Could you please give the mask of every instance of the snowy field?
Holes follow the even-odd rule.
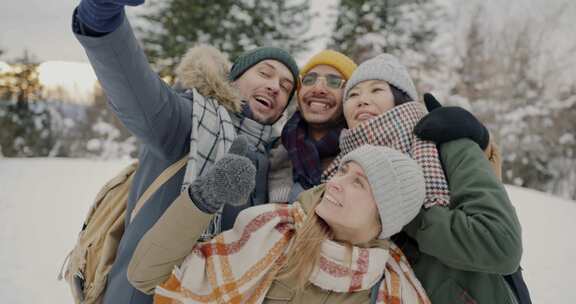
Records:
[[[75,239],[84,217],[98,188],[130,161],[107,161],[56,159],[5,159],[0,159],[0,270],[0,293],[1,303],[17,304],[30,303],[72,303],[67,284],[56,280],[59,268]],[[576,230],[576,203],[531,190],[508,186],[509,193],[516,207],[523,227],[524,251],[522,266],[534,303],[576,303],[574,288],[576,268],[576,244],[572,235]]]

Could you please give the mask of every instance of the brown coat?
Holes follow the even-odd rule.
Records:
[[[128,279],[134,287],[148,294],[152,294],[156,286],[164,282],[170,275],[174,267],[181,264],[184,259],[191,251],[202,232],[207,226],[212,216],[199,210],[191,200],[185,191],[183,192],[158,221],[145,235],[140,242],[133,256],[128,269]],[[312,284],[308,284],[302,293],[298,293],[292,288],[296,284],[289,279],[275,279],[265,297],[264,303],[370,303],[370,290],[366,290],[352,293],[340,293],[324,290]],[[299,199],[304,209],[309,212],[313,203],[319,199],[322,192],[320,190],[312,192],[305,192]]]

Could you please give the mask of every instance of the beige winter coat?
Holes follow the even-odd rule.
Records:
[[[192,248],[210,220],[211,216],[200,211],[190,199],[188,195],[184,192],[166,211],[156,224],[146,234],[140,242],[133,256],[128,269],[128,279],[136,288],[147,294],[153,294],[155,286],[164,282],[170,275],[174,267],[181,264],[185,257],[190,253]],[[370,303],[370,289],[353,293],[340,293],[324,290],[312,284],[308,284],[302,293],[297,293],[292,286],[296,286],[294,282],[286,279],[274,279],[263,303]],[[305,192],[299,199],[304,209],[309,212],[313,203],[318,200],[322,190],[311,192]]]

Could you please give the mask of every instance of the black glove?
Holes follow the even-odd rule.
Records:
[[[469,138],[478,144],[482,150],[485,150],[489,143],[489,133],[486,127],[471,113],[463,108],[454,106],[450,107],[443,107],[436,99],[433,95],[427,92],[424,96],[424,101],[429,112],[426,116],[421,119],[414,128],[414,132],[420,139],[432,141],[438,144],[462,138]]]
[[[226,154],[212,166],[210,170],[203,175],[197,177],[188,189],[190,197],[199,209],[207,213],[214,213],[220,209],[224,204],[237,205],[243,205],[248,199],[255,186],[255,178],[256,170],[251,161],[247,158],[242,156],[231,154]]]

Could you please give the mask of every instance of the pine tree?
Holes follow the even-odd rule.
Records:
[[[339,5],[336,23],[336,29],[332,35],[329,47],[345,53],[359,63],[378,54],[385,52],[393,54],[407,60],[401,55],[409,53],[416,54],[427,54],[429,45],[436,38],[436,22],[443,14],[441,7],[432,0],[419,1],[413,0],[406,1],[394,0],[341,0]],[[421,61],[416,64],[426,63]],[[431,61],[430,57],[425,61]],[[409,66],[413,64],[406,62]]]
[[[492,97],[496,94],[495,89],[493,75],[498,75],[493,58],[493,54],[490,50],[491,48],[487,39],[483,24],[484,20],[488,17],[484,9],[481,5],[476,5],[470,18],[461,40],[462,47],[461,53],[456,56],[458,60],[452,64],[456,74],[458,75],[458,81],[454,85],[453,93],[461,96],[465,96],[471,103],[482,99],[487,99]],[[487,87],[492,90],[486,90]]]
[[[307,50],[307,46],[313,37],[306,37],[306,33],[309,27],[310,14],[308,1],[296,0],[263,1],[245,0],[237,1],[215,0],[200,0],[196,1],[178,0],[171,0],[153,5],[151,13],[147,13],[142,16],[149,24],[140,28],[145,50],[162,77],[171,82],[175,67],[186,50],[193,45],[203,43],[212,45],[227,54],[233,59],[247,50],[260,46],[279,46],[294,55]]]
[[[566,44],[566,49],[555,54],[546,50],[543,46],[558,45],[555,39],[564,10],[560,9],[536,19],[523,16],[507,19],[501,24],[485,22],[494,19],[494,12],[490,12],[484,3],[477,2],[470,17],[462,19],[467,23],[460,26],[463,31],[460,54],[454,56],[455,67],[453,73],[457,81],[453,84],[451,100],[465,101],[490,130],[492,137],[502,152],[503,182],[553,193],[571,199],[576,197],[576,84],[567,80],[574,76],[574,65],[570,63],[576,43],[572,42]]]
[[[83,125],[86,131],[82,140],[86,142],[86,155],[107,159],[114,158],[137,157],[139,148],[135,138],[120,121],[107,104],[107,99],[99,83],[96,83],[94,91],[94,98],[93,102],[87,109],[87,113],[86,121]]]
[[[37,69],[38,65],[25,50],[22,57],[16,60],[9,70],[0,74],[0,118],[0,144],[2,148],[2,153],[6,156],[47,156],[53,143],[51,132],[51,119],[50,112],[45,103],[39,101],[42,90]]]
[[[444,50],[434,45],[439,38],[438,34],[446,18],[446,9],[435,0],[341,0],[337,10],[336,25],[330,40],[328,47],[339,51],[349,56],[359,63],[382,53],[389,53],[395,55],[408,68],[417,88],[421,90],[430,91],[429,84],[434,82],[439,74],[443,74],[441,57]]]
[[[29,54],[26,50],[22,57],[15,60],[15,62],[10,70],[2,74],[2,80],[0,83],[0,99],[7,100],[14,100],[19,107],[24,107],[28,102],[39,99],[42,89],[39,80],[39,76],[37,70],[38,65]]]

